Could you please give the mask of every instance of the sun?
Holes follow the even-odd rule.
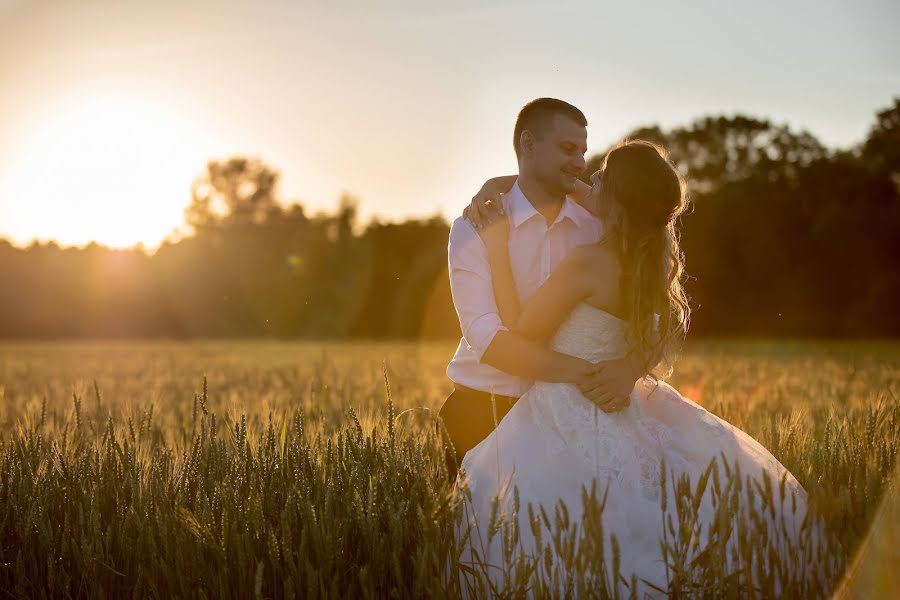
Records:
[[[113,93],[95,94],[73,101],[57,103],[59,110],[42,114],[31,123],[25,139],[16,146],[16,158],[7,195],[13,210],[5,227],[17,237],[33,237],[44,240],[53,239],[64,245],[82,245],[92,241],[113,247],[128,247],[139,243],[152,249],[183,222],[183,210],[189,199],[191,181],[202,171],[207,157],[190,122],[169,107],[157,106],[146,100]]]

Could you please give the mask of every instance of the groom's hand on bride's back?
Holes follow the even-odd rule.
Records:
[[[626,408],[630,402],[630,395],[637,380],[641,376],[635,373],[633,365],[625,359],[618,359],[595,363],[591,371],[581,374],[575,383],[584,395],[605,412],[614,412]]]

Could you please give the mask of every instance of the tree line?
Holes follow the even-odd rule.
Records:
[[[185,220],[194,233],[177,241],[167,241],[151,256],[139,249],[117,250],[94,244],[81,248],[63,248],[52,242],[20,248],[0,239],[0,338],[131,337],[242,337],[408,339],[451,338],[460,334],[450,295],[446,256],[449,224],[440,217],[389,223],[376,219],[361,227],[354,198],[344,197],[335,212],[307,215],[301,203],[281,204],[275,191],[279,175],[258,159],[240,156],[207,162],[205,173],[193,183]],[[651,139],[664,145],[687,178],[693,208],[680,219],[694,316],[690,335],[789,336],[900,336],[900,272],[895,265],[900,253],[900,98],[892,105],[877,113],[866,139],[852,148],[828,150],[811,134],[749,116],[710,116],[666,131],[655,125],[634,130],[626,137]],[[585,180],[602,162],[603,153],[589,159]]]

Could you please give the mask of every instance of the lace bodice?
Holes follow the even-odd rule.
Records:
[[[561,324],[553,338],[551,344],[552,350],[594,362],[622,357],[626,354],[627,348],[625,338],[625,322],[609,313],[582,301],[575,306],[566,320]]]

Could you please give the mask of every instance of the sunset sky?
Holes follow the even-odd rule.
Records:
[[[900,5],[896,2],[641,2],[641,10],[621,2],[348,1],[312,2],[39,2],[0,0],[0,235],[23,245],[33,238],[80,245],[92,240],[121,248],[139,241],[151,249],[182,222],[192,180],[201,173],[207,160],[240,154],[258,157],[282,174],[279,192],[283,202],[301,201],[310,212],[333,209],[343,191],[359,198],[362,219],[458,214],[486,177],[515,171],[511,139],[515,115],[523,103],[537,96],[556,96],[578,105],[588,116],[590,154],[601,150],[635,126],[657,122],[672,127],[706,114],[742,112],[807,129],[830,147],[846,147],[863,139],[875,113],[900,93]]]

